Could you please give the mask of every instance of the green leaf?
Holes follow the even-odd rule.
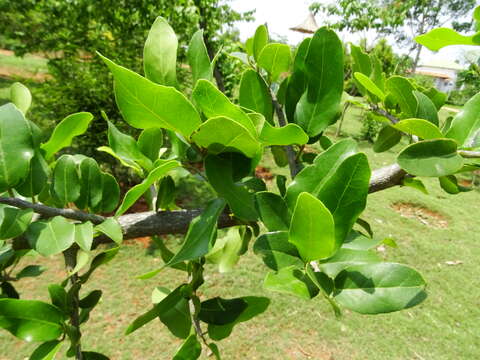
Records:
[[[82,351],[82,358],[85,360],[110,360],[108,357],[102,354],[97,352],[87,351]]]
[[[360,73],[368,77],[369,77],[372,72],[372,66],[369,55],[364,52],[360,47],[350,43],[351,54],[353,62],[352,67],[352,71],[355,73]]]
[[[191,334],[185,341],[177,351],[174,356],[172,360],[195,360],[199,358],[201,354],[202,348],[200,343],[199,343],[195,334]]]
[[[242,153],[246,156],[252,158],[259,152],[261,148],[260,144],[251,134],[246,128],[237,122],[227,117],[220,116],[211,118],[202,124],[192,136],[193,141],[198,145],[207,149],[213,154],[217,154],[225,152],[237,151]]]
[[[424,92],[424,93],[434,104],[438,112],[441,109],[445,103],[447,98],[447,94],[443,92],[439,91],[434,87],[431,87],[431,88]]]
[[[156,203],[156,207],[157,211],[160,209],[167,209],[171,206],[175,199],[176,191],[175,182],[171,176],[165,176],[159,183]]]
[[[437,108],[431,99],[426,95],[418,91],[414,91],[413,93],[417,101],[418,107],[417,105],[416,117],[418,118],[427,120],[434,125],[437,126],[439,125],[439,120],[438,115]]]
[[[68,294],[65,289],[61,285],[57,284],[50,284],[48,287],[48,291],[50,298],[52,304],[58,308],[61,309],[65,317],[67,317],[68,312],[71,311],[71,305]]]
[[[343,244],[341,249],[362,250],[368,250],[373,249],[380,244],[380,240],[375,240],[362,234],[363,233],[353,230],[348,234]]]
[[[277,80],[281,74],[289,71],[292,60],[291,51],[290,46],[285,44],[275,43],[270,43],[265,46],[262,50],[258,57],[257,64],[262,68],[267,71],[269,75],[269,79],[273,82],[277,81]]]
[[[303,262],[300,258],[300,256],[296,247],[288,241],[288,231],[278,231],[276,232],[266,233],[258,238],[254,244],[253,249],[255,254],[262,257],[262,259],[266,266],[277,271],[285,267],[294,266],[300,268],[304,266]]]
[[[111,218],[108,218],[103,222],[95,227],[94,230],[100,232],[108,237],[114,241],[117,245],[121,244],[123,240],[123,236],[122,229],[118,221],[113,218],[109,217]]]
[[[208,332],[209,336],[212,340],[219,341],[229,336],[231,333],[235,325],[249,320],[258,315],[264,312],[268,307],[271,301],[265,297],[246,296],[240,298],[248,305],[235,320],[228,324],[222,325],[208,324]]]
[[[220,273],[225,273],[231,271],[238,261],[243,250],[244,246],[243,239],[237,227],[233,227],[228,230],[226,235],[217,239],[214,246],[206,256],[207,262],[218,265],[218,269]]]
[[[204,41],[204,34],[203,30],[198,30],[193,36],[190,42],[188,49],[187,56],[190,67],[192,71],[192,76],[193,78],[192,83],[195,84],[200,79],[205,79],[213,82],[213,67],[210,62],[210,58]]]
[[[176,75],[176,64],[178,41],[175,33],[166,20],[161,17],[157,17],[150,30],[144,48],[143,56],[144,62],[144,69],[146,78],[160,85],[172,86],[176,86],[177,82]]]
[[[69,222],[64,218],[60,216],[57,216],[48,221],[38,221],[31,224],[27,229],[26,236],[31,247],[43,256],[48,256],[57,254],[69,248],[75,242],[75,225]]]
[[[429,194],[424,184],[421,180],[407,177],[403,179],[402,184],[403,186],[407,186],[418,190],[422,192],[427,195]]]
[[[28,226],[29,226],[33,216],[33,210],[29,209],[21,209],[10,207],[1,207],[0,210],[0,240],[14,238],[24,233]]]
[[[347,139],[338,142],[327,149],[316,157],[313,164],[305,167],[295,178],[289,186],[287,190],[286,199],[288,205],[292,210],[296,203],[298,195],[302,192],[307,192],[317,196],[326,182],[335,172],[344,160],[357,152],[357,145],[355,141],[351,139]]]
[[[464,105],[462,109],[454,118],[449,129],[446,133],[446,137],[453,139],[457,142],[460,147],[467,148],[475,148],[480,146],[480,93],[474,96]]]
[[[31,277],[36,277],[42,274],[46,269],[45,267],[38,265],[28,265],[21,270],[21,271],[16,274],[16,278],[17,280],[22,278]]]
[[[14,82],[10,87],[10,101],[24,114],[26,114],[31,105],[32,100],[32,96],[29,90],[26,86],[19,82]]]
[[[276,273],[272,272],[267,273],[264,283],[264,288],[271,291],[291,294],[301,298],[308,299],[315,297],[318,293],[318,288],[302,270],[294,266],[289,267],[283,268]]]
[[[85,251],[81,249],[80,248],[77,252],[76,257],[76,263],[74,268],[68,271],[69,276],[70,276],[77,273],[87,265],[90,260],[90,252]]]
[[[460,188],[459,190],[458,182],[455,176],[451,175],[448,176],[440,177],[439,180],[440,185],[443,190],[448,193],[454,195],[452,194],[457,194],[461,192]]]
[[[88,252],[92,249],[91,248],[93,240],[93,224],[89,221],[87,221],[87,222],[79,224],[75,224],[75,244],[76,242],[83,251]]]
[[[259,137],[260,142],[265,146],[276,145],[290,145],[292,144],[303,145],[307,143],[309,139],[308,135],[305,133],[301,127],[295,124],[288,124],[282,127],[275,127],[266,122],[265,122]]]
[[[165,266],[171,266],[181,262],[196,259],[208,253],[215,240],[217,232],[217,221],[225,206],[225,201],[222,199],[213,199],[207,206],[200,216],[193,219],[190,224],[181,249],[177,253]]]
[[[75,202],[76,206],[81,209],[95,209],[102,200],[103,186],[102,182],[103,178],[100,168],[97,163],[93,158],[86,158],[81,161],[79,168],[80,170],[80,196]]]
[[[102,192],[101,201],[98,205],[94,210],[96,212],[103,212],[108,213],[114,211],[117,206],[119,202],[120,194],[120,189],[118,184],[115,178],[111,175],[107,173],[102,173]]]
[[[177,132],[187,137],[199,126],[201,122],[200,117],[194,107],[184,95],[172,87],[160,85],[158,85],[127,69],[116,64],[104,57],[100,55],[109,68],[113,75],[115,81],[114,88],[117,104],[122,115],[126,122],[136,128],[144,129],[152,127],[158,127],[163,128]]]
[[[146,156],[142,153],[134,138],[128,135],[122,133],[108,120],[108,136],[109,144],[114,153],[120,158],[127,161],[137,162],[141,166],[148,171],[152,169],[152,161]]]
[[[65,147],[70,146],[73,138],[83,134],[87,129],[90,123],[93,119],[93,114],[86,112],[78,112],[70,115],[64,118],[54,129],[52,134],[47,142],[41,145],[41,147],[45,152],[45,158],[48,160],[52,158],[55,153]]]
[[[159,128],[150,128],[142,131],[139,137],[137,142],[139,150],[148,158],[154,163],[159,157],[160,150],[163,144],[163,131]]]
[[[453,174],[462,168],[463,164],[463,158],[457,154],[457,145],[455,141],[448,139],[435,139],[433,140],[426,140],[409,145],[398,155],[397,162],[404,170],[413,175],[431,177],[438,177]]]
[[[417,108],[418,104],[416,98],[413,93],[414,88],[410,81],[404,77],[398,76],[392,76],[386,80],[386,87],[390,93],[394,96],[397,101],[404,116],[408,118],[414,118],[417,113]]]
[[[240,107],[234,104],[209,81],[201,79],[197,83],[193,91],[192,96],[193,100],[202,111],[207,118],[211,118],[223,116],[233,120],[247,129],[251,136],[256,137],[257,132],[251,120],[246,113],[242,111]]]
[[[371,94],[377,97],[382,101],[384,101],[386,96],[384,93],[370,78],[359,72],[355,72],[354,75],[355,78],[361,86],[362,86]]]
[[[341,305],[349,309],[362,314],[375,314],[392,312],[408,308],[417,305],[426,298],[426,294],[424,290],[425,284],[424,280],[418,272],[404,265],[392,263],[378,263],[374,264],[355,265],[348,267],[337,275],[335,279],[335,291],[334,298]]]
[[[425,140],[430,139],[441,138],[444,136],[437,127],[433,123],[426,120],[420,119],[406,119],[402,120],[393,126],[397,129],[408,134],[415,135]]]
[[[132,206],[150,187],[154,183],[164,176],[171,170],[175,168],[180,166],[180,162],[173,160],[169,160],[163,162],[151,171],[145,180],[141,183],[131,188],[126,194],[120,206],[116,211],[115,216],[120,216]]]
[[[198,318],[205,323],[217,325],[225,325],[234,322],[247,307],[247,303],[241,298],[227,299],[223,299],[219,297],[216,297],[202,302],[200,310],[198,314]]]
[[[48,165],[43,157],[39,151],[36,151],[34,157],[31,159],[29,172],[27,176],[23,182],[15,187],[15,190],[21,195],[27,197],[32,197],[36,195],[40,194],[47,184],[48,179],[50,174],[50,169]]]
[[[4,328],[15,336],[28,342],[32,341],[37,342],[49,341],[57,339],[63,332],[63,315],[58,308],[46,303],[40,301],[11,299],[0,299],[0,328]]]
[[[427,33],[419,36],[415,37],[415,41],[433,51],[437,51],[444,47],[452,45],[479,45],[474,40],[476,34],[471,36],[464,36],[449,28],[435,28]]]
[[[28,176],[30,165],[30,161],[34,155],[33,142],[29,124],[20,110],[18,110],[13,104],[9,103],[0,107],[0,193],[6,190],[14,187],[22,182]]]
[[[387,151],[400,142],[402,136],[401,132],[391,125],[387,125],[381,129],[374,144],[373,149],[375,152],[379,153]]]
[[[142,168],[136,163],[133,161],[124,159],[118,156],[110,147],[106,146],[102,146],[97,148],[98,151],[104,152],[110,155],[116,159],[119,160],[122,165],[128,167],[132,169],[136,172],[138,176],[142,176],[143,174]]]
[[[290,226],[290,221],[291,215],[283,198],[275,193],[263,191],[255,194],[255,204],[262,222],[269,231],[275,231],[288,230]]]
[[[343,91],[343,79],[344,75],[343,60],[343,47],[340,40],[333,30],[323,27],[316,32],[310,42],[307,54],[305,60],[305,73],[308,81],[307,90],[302,96],[296,107],[294,118],[295,123],[299,125],[312,137],[319,135],[325,128],[334,122],[339,111],[340,104]]]
[[[57,340],[53,340],[53,341],[46,342],[37,347],[31,355],[30,354],[29,360],[53,360],[60,349],[62,344],[62,342]]]
[[[333,255],[337,249],[335,239],[335,227],[332,215],[322,202],[309,193],[303,192],[298,196],[296,205],[293,214],[289,231],[289,241],[296,246],[303,260],[306,262],[327,258]]]
[[[362,250],[347,249],[341,248],[333,257],[319,264],[319,269],[333,279],[341,271],[346,268],[353,265],[365,264],[370,263],[378,263],[383,261],[374,251]]]
[[[261,25],[257,27],[255,34],[253,38],[252,47],[252,54],[255,60],[258,61],[259,57],[259,56],[264,48],[268,43],[269,39],[268,29],[265,25]],[[247,45],[247,52],[248,50],[248,43]]]
[[[53,177],[52,192],[56,200],[57,200],[64,206],[68,203],[77,201],[76,200],[80,197],[81,187],[80,179],[74,157],[70,155],[62,155],[57,161],[53,173]]]
[[[231,210],[237,217],[250,221],[255,221],[258,215],[254,205],[254,201],[253,194],[249,192],[245,186],[241,184],[237,184],[234,178],[235,170],[238,165],[238,158],[232,153],[227,153],[219,156],[209,155],[205,158],[204,164],[207,177],[210,183],[216,192],[227,201]]]
[[[268,87],[261,75],[260,75],[255,71],[251,69],[247,69],[243,74],[241,79],[239,93],[239,104],[243,107],[263,115],[268,122],[273,125],[273,107],[272,98]]]

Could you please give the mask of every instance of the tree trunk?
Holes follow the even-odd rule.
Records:
[[[416,68],[417,68],[421,53],[422,49],[422,45],[418,44],[416,46],[416,54],[414,60],[414,62],[412,68],[412,75],[415,74]]]

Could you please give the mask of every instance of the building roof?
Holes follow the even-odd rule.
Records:
[[[428,76],[445,79],[451,79],[451,76],[448,75],[444,73],[432,71],[417,69],[415,72],[415,74],[423,75]]]
[[[435,57],[436,58],[431,58],[427,60],[420,63],[418,67],[424,67],[435,68],[444,69],[457,70],[461,70],[465,69],[465,67],[453,61],[447,59],[443,59]]]
[[[306,19],[301,24],[291,28],[289,29],[291,30],[304,33],[308,33],[312,34],[316,32],[316,29],[317,31],[319,27],[317,24],[313,14],[310,12]]]

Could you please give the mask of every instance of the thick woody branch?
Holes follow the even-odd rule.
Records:
[[[122,215],[118,219],[123,231],[125,239],[157,235],[176,234],[182,234],[187,232],[190,222],[202,213],[200,209],[186,210],[151,212],[146,212]],[[61,216],[82,222],[86,221],[90,221],[95,224],[103,222],[106,218],[102,216],[91,214],[76,210],[55,208],[40,204],[34,204],[18,198],[0,197],[0,203],[23,209],[29,208],[46,218],[57,216]],[[403,179],[407,174],[396,163],[373,171],[369,188],[369,193],[380,191],[401,184]],[[218,222],[218,228],[224,228],[239,225],[239,222],[227,213],[222,213]],[[97,243],[110,242],[110,240],[103,238],[98,238]]]

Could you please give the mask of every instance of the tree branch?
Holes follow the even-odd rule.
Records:
[[[376,113],[385,117],[390,120],[393,124],[395,124],[399,122],[399,119],[386,111],[375,104],[371,104],[371,110]]]

